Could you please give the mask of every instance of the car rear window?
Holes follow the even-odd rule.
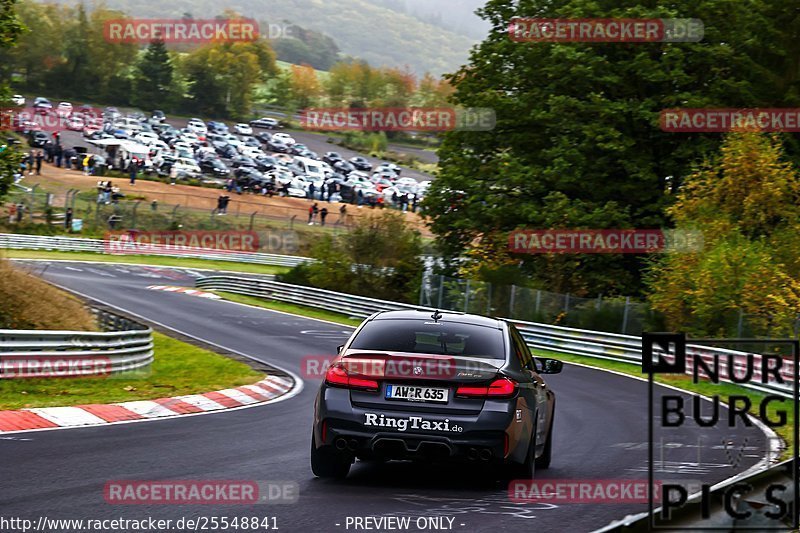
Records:
[[[505,359],[505,353],[503,333],[500,329],[478,325],[444,321],[400,319],[376,319],[366,324],[353,341],[349,348],[354,349],[427,354],[437,354],[498,359]]]

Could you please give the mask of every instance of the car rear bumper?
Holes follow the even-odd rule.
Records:
[[[368,406],[353,405],[348,390],[323,386],[317,401],[314,431],[317,444],[332,446],[342,452],[363,458],[408,459],[495,463],[510,460],[509,451],[514,449],[515,443],[510,441],[514,432],[508,430],[514,422],[515,400],[485,402],[480,412],[467,414],[398,409],[372,408]]]

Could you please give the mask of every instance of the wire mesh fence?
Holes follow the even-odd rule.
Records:
[[[646,331],[658,331],[666,329],[664,317],[647,303],[635,300],[629,297],[607,297],[583,298],[568,294],[511,285],[500,285],[439,275],[429,275],[423,281],[420,294],[420,305],[461,312],[508,318],[523,321],[557,325],[574,328],[632,335],[638,335]],[[734,309],[715,317],[715,323],[710,325],[706,322],[689,326],[706,335],[743,338],[786,337],[800,338],[800,316],[793,319],[767,317],[747,314],[740,309]]]

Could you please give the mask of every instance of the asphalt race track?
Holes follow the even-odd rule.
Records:
[[[466,531],[534,530],[539,531],[591,531],[625,515],[646,510],[646,505],[511,503],[504,486],[474,472],[471,468],[417,466],[400,463],[374,464],[356,463],[345,481],[315,480],[308,465],[313,402],[318,382],[306,378],[304,389],[295,397],[270,405],[206,415],[140,423],[0,435],[0,508],[4,517],[77,519],[146,518],[167,519],[246,516],[275,517],[280,531],[347,531],[346,517],[381,516],[443,516],[454,518],[451,529]],[[203,340],[248,355],[299,375],[303,356],[330,354],[348,337],[350,327],[189,295],[147,289],[148,285],[169,284],[191,286],[198,273],[184,269],[53,262],[28,264],[31,270],[60,285]],[[645,382],[568,364],[563,373],[546,379],[557,394],[554,458],[550,469],[536,474],[542,479],[639,479],[647,477],[647,388]],[[292,505],[110,505],[103,500],[104,483],[119,479],[156,480],[231,480],[292,481],[299,484],[299,500]],[[691,426],[682,434],[682,444],[667,448],[660,477],[718,482],[748,468],[765,455],[766,438],[758,428],[717,429],[712,440],[741,442],[747,437],[745,453],[733,468],[724,446],[704,446],[701,460]]]

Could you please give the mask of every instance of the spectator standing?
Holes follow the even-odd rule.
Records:
[[[173,163],[170,168],[170,185],[175,185],[176,182],[178,178],[177,166]]]
[[[35,161],[36,175],[41,175],[41,172],[42,162],[44,158],[44,154],[42,150],[41,149],[36,152]]]
[[[16,222],[21,224],[25,210],[25,205],[21,203],[16,205]]]
[[[138,165],[134,162],[132,162],[129,167],[129,171],[130,183],[131,186],[135,186],[138,170]]]
[[[364,198],[363,190],[359,189],[357,193],[357,202],[358,208],[363,208]]]
[[[111,201],[111,197],[113,190],[113,186],[111,181],[110,180],[105,183],[105,185],[103,191],[103,195],[104,203],[108,205]]]
[[[328,214],[328,210],[327,207],[323,207],[320,211],[320,216],[321,226],[325,226],[325,221]]]
[[[412,212],[416,212],[418,203],[418,196],[417,194],[413,194],[412,199]]]
[[[308,225],[313,225],[316,217],[319,212],[319,208],[317,203],[315,202],[309,209]]]
[[[8,220],[9,224],[15,223],[17,210],[17,205],[12,203],[8,205]]]
[[[66,231],[71,231],[73,216],[73,211],[71,207],[66,209],[64,221]]]
[[[28,155],[28,162],[27,167],[29,171],[29,175],[33,175],[34,172],[35,156],[34,150],[31,150]]]
[[[308,198],[313,200],[315,197],[315,192],[316,188],[313,182],[309,185],[308,190]]]
[[[57,143],[55,146],[54,150],[55,162],[57,167],[61,168],[62,164],[63,154],[63,149],[61,145]]]

